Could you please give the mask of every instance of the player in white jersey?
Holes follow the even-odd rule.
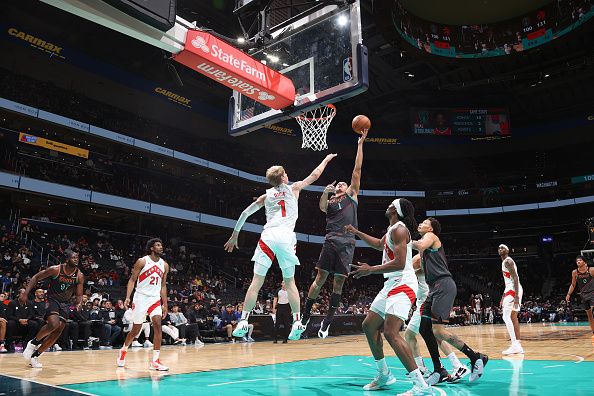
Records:
[[[162,240],[154,238],[147,241],[146,250],[149,254],[137,260],[133,268],[127,287],[126,298],[124,304],[127,309],[130,305],[130,296],[135,288],[135,292],[132,305],[133,326],[119,352],[117,363],[118,367],[124,367],[127,350],[142,329],[142,325],[148,314],[153,324],[154,333],[153,346],[153,355],[150,365],[150,369],[161,371],[166,371],[170,369],[161,363],[159,357],[162,338],[162,317],[167,316],[167,294],[166,283],[169,266],[161,257],[163,250]]]
[[[523,293],[523,289],[520,283],[517,267],[513,259],[509,255],[509,249],[506,245],[502,244],[498,248],[498,252],[502,260],[502,270],[505,287],[504,293],[501,299],[500,306],[502,309],[502,316],[507,328],[511,341],[511,346],[501,353],[505,355],[514,354],[520,354],[525,353],[520,342],[520,334],[519,321],[517,316],[519,312]]]
[[[397,381],[390,371],[384,358],[383,345],[380,329],[384,325],[384,336],[399,358],[408,372],[409,377],[413,383],[413,388],[400,395],[416,395],[431,394],[431,388],[425,381],[422,374],[418,368],[411,351],[405,340],[400,336],[399,332],[403,324],[408,317],[411,306],[415,302],[418,289],[418,283],[412,263],[412,238],[409,230],[417,227],[414,217],[414,207],[411,202],[405,199],[395,199],[386,210],[386,216],[389,220],[389,227],[385,235],[380,239],[368,235],[358,230],[351,225],[345,226],[345,231],[355,234],[370,246],[383,251],[382,264],[374,266],[363,263],[353,264],[354,270],[351,274],[358,278],[372,274],[383,274],[386,279],[383,288],[375,298],[363,323],[363,328],[372,353],[376,362],[378,373],[372,382],[364,386],[364,390],[378,390],[393,383]]]
[[[423,305],[429,293],[429,286],[426,281],[424,272],[421,263],[421,256],[418,254],[413,257],[413,267],[416,272],[418,283],[418,288],[416,304],[416,308],[407,326],[404,337],[410,347],[416,363],[426,379],[431,373],[425,365],[418,346],[417,338],[420,328]],[[462,364],[448,343],[444,341],[437,340],[439,348],[445,354],[452,365],[453,369],[447,382],[455,382],[470,374],[470,370]]]
[[[296,255],[296,236],[294,229],[298,216],[298,199],[301,190],[314,182],[320,177],[328,163],[337,155],[329,154],[304,180],[288,185],[289,181],[288,176],[282,166],[273,166],[267,170],[266,175],[267,180],[273,187],[269,189],[243,211],[236,224],[233,233],[224,246],[226,252],[232,252],[237,246],[239,233],[247,218],[264,206],[267,220],[252,259],[254,263],[254,275],[245,297],[241,319],[233,333],[233,337],[243,337],[247,333],[249,315],[256,303],[258,294],[264,282],[267,272],[276,256],[282,272],[286,287],[293,316],[293,324],[288,339],[293,340],[298,340],[305,329],[300,319],[300,298],[294,278],[295,266],[299,265],[299,261]]]

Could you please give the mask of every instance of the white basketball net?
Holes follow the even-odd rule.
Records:
[[[327,131],[336,113],[336,106],[329,104],[307,112],[302,115],[295,117],[301,128],[303,139],[302,144],[302,148],[311,148],[312,150],[319,151],[324,150],[328,148],[326,140]]]

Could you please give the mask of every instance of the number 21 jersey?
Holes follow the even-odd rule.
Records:
[[[144,256],[145,264],[137,280],[136,289],[136,293],[151,297],[156,296],[160,296],[160,291],[162,286],[162,282],[165,269],[164,261],[161,257],[157,262],[153,261],[149,255]]]

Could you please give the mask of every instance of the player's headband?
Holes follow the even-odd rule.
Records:
[[[507,250],[508,252],[509,250],[508,246],[504,244],[500,244],[499,247],[499,248],[503,248]]]
[[[398,215],[401,219],[402,218],[404,217],[402,209],[400,203],[400,199],[396,199],[391,203],[395,206]]]

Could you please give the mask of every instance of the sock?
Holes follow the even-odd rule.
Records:
[[[309,319],[311,314],[311,310],[316,300],[315,298],[313,299],[309,297],[306,298],[306,299],[303,316],[303,322],[306,323]]]
[[[127,352],[128,348],[129,347],[125,344],[124,344],[121,349],[121,351]]]
[[[416,363],[418,367],[425,367],[423,358],[419,356],[414,358],[415,362]]]
[[[250,313],[249,311],[242,311],[241,316],[241,320],[245,320],[247,321],[249,317]]]
[[[328,327],[331,323],[335,314],[336,311],[340,303],[341,295],[342,294],[332,293],[330,299],[329,308],[325,318],[324,319],[324,327],[323,331],[326,331]]]
[[[42,354],[38,351],[36,351],[32,354],[32,358],[38,357]]]
[[[297,312],[292,314],[293,320],[293,322],[299,321],[301,320],[301,316],[300,312]]]
[[[385,360],[385,358],[381,358],[383,359],[376,360],[376,365],[378,370],[381,374],[386,375],[389,373],[389,369]]]
[[[159,360],[160,350],[153,350],[153,361],[155,361]]]
[[[451,363],[454,369],[455,369],[462,366],[461,362],[459,360],[455,354],[456,353],[452,352],[447,357]]]
[[[513,323],[511,317],[511,310],[507,309],[503,309],[503,314],[502,316],[504,321],[511,340],[512,345],[516,343],[516,338]]]
[[[34,337],[31,341],[32,344],[36,346],[41,344],[42,342],[42,340],[38,340],[35,338]]]
[[[420,330],[419,331],[423,338],[430,353],[432,361],[434,368],[434,372],[438,371],[442,368],[437,341],[433,333],[432,328],[432,324],[431,319],[426,317],[422,317],[421,320]]]
[[[409,373],[409,378],[412,379],[414,385],[419,385],[422,387],[426,387],[428,386],[425,381],[419,369],[417,368]]]
[[[479,354],[474,351],[466,344],[459,350],[464,353],[471,361],[472,362],[476,361],[479,357]]]

